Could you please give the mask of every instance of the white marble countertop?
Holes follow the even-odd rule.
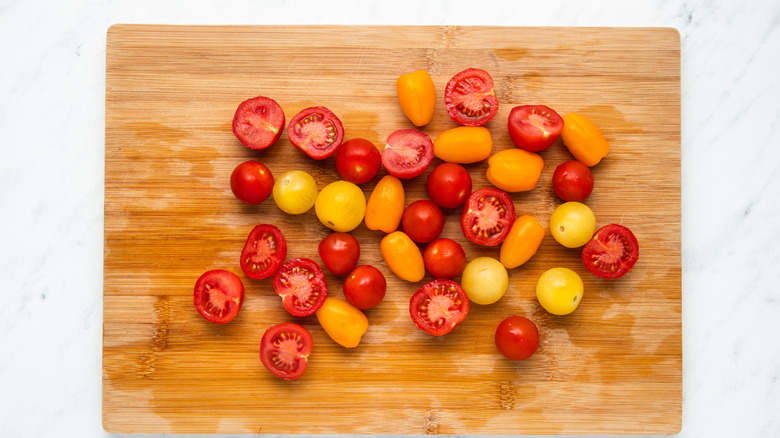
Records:
[[[682,48],[682,111],[683,421],[681,437],[780,437],[780,231],[780,85],[780,4],[775,0],[738,0],[554,1],[535,4],[513,1],[310,1],[96,1],[7,0],[0,2],[0,39],[2,46],[0,77],[0,204],[1,208],[0,273],[4,285],[0,315],[0,437],[105,437],[101,424],[101,374],[105,56],[106,30],[114,23],[203,24],[393,24],[558,26],[631,26],[674,27],[680,31]]]

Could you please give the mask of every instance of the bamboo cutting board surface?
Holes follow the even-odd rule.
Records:
[[[668,434],[680,431],[682,394],[680,187],[680,39],[676,30],[660,28],[535,28],[427,26],[208,26],[114,25],[107,33],[103,367],[103,425],[110,432],[185,433],[541,434],[620,433]],[[269,280],[250,280],[242,275],[237,259],[250,229],[258,223],[276,223],[288,238],[288,258],[309,257],[319,262],[316,245],[329,232],[311,211],[299,216],[286,215],[269,199],[258,206],[244,206],[231,195],[228,177],[235,166],[249,158],[264,162],[276,176],[298,168],[313,174],[320,188],[337,179],[333,157],[317,163],[296,150],[285,136],[269,150],[252,151],[240,144],[231,131],[232,116],[241,101],[262,94],[279,101],[289,119],[303,107],[327,105],[344,123],[347,138],[364,137],[381,147],[392,130],[413,127],[398,107],[394,80],[401,74],[424,68],[434,79],[439,101],[433,121],[422,130],[433,138],[454,125],[443,106],[443,88],[451,76],[468,67],[482,68],[493,75],[501,109],[489,125],[497,151],[513,147],[505,127],[509,111],[518,104],[546,104],[561,113],[584,113],[603,130],[612,153],[594,168],[595,190],[587,201],[601,226],[615,221],[631,228],[640,240],[640,259],[632,272],[619,280],[600,280],[586,272],[578,250],[565,250],[547,233],[538,254],[526,264],[509,271],[510,285],[505,297],[491,306],[472,305],[467,319],[451,333],[437,339],[414,327],[408,313],[408,298],[431,277],[414,284],[398,279],[387,269],[378,250],[382,233],[359,226],[353,233],[361,244],[360,263],[376,265],[389,280],[386,300],[366,313],[371,324],[358,349],[344,349],[329,339],[313,317],[296,319],[285,312]],[[275,378],[259,363],[258,350],[263,330],[284,321],[299,322],[311,331],[315,345],[306,375],[290,383]],[[206,322],[192,306],[192,289],[201,272],[221,267],[241,275],[247,291],[244,306],[236,320],[222,327]],[[571,267],[583,277],[586,293],[577,311],[561,318],[547,314],[535,300],[535,282],[544,270],[557,266]],[[525,362],[509,362],[497,353],[492,340],[497,323],[511,314],[525,315],[538,324],[541,342],[537,354]],[[518,214],[533,214],[546,228],[551,212],[559,203],[550,184],[555,166],[571,158],[559,140],[542,155],[546,163],[537,189],[512,196]],[[463,239],[459,225],[460,210],[447,210],[443,236],[461,241],[469,260],[479,256],[498,257],[498,248],[482,248]],[[425,175],[404,183],[408,202],[426,198]],[[485,162],[467,166],[476,188],[487,186]],[[330,294],[341,298],[343,277],[327,273]],[[367,197],[384,172],[362,187]]]

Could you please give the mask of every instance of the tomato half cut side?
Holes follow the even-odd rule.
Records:
[[[257,96],[241,103],[235,112],[232,124],[232,130],[235,136],[246,146],[251,149],[260,150],[267,148],[275,143],[281,136],[286,120],[285,115],[280,105],[273,99],[262,96]]]
[[[445,87],[445,105],[450,116],[456,123],[467,126],[483,126],[497,115],[499,103],[494,88],[494,82],[492,76],[484,70],[473,68],[469,68],[453,76]]]
[[[559,136],[563,128],[563,119],[555,110],[543,105],[521,105],[513,108],[508,118],[508,131],[513,142],[518,148],[533,152],[538,152],[549,148]]]
[[[270,277],[276,273],[286,258],[287,252],[286,240],[278,227],[270,224],[261,224],[256,226],[250,231],[241,254],[240,263],[241,268],[247,277],[254,279],[262,279]]]
[[[308,367],[308,358],[313,349],[313,340],[309,331],[301,325],[293,323],[281,323],[268,328],[263,334],[259,351],[261,362],[273,375],[286,380],[293,380],[302,376]]]
[[[295,258],[284,263],[274,276],[273,283],[274,290],[282,298],[283,306],[291,315],[302,317],[312,315],[320,308],[327,297],[328,289],[324,273],[316,262],[307,258]]]
[[[238,314],[242,306],[244,297],[244,287],[240,278],[230,271],[218,269],[205,272],[197,279],[194,289],[194,306],[207,321],[219,324],[224,324],[233,320]]]
[[[381,154],[382,163],[390,175],[400,179],[406,179],[413,178],[421,174],[425,171],[432,161],[434,156],[433,149],[433,143],[428,135],[420,131],[413,129],[400,129],[392,133],[388,136],[386,144]]]
[[[287,131],[289,139],[294,146],[313,159],[320,160],[327,158],[335,154],[341,145],[344,137],[344,129],[341,121],[334,113],[327,108],[321,106],[304,108],[290,120]]]
[[[436,279],[424,285],[410,298],[410,312],[412,320],[418,328],[434,336],[440,336],[449,333],[465,319],[469,310],[469,300],[467,294],[459,284],[451,280],[445,279]]]
[[[629,228],[618,224],[609,224],[600,228],[583,248],[582,255],[583,262],[590,273],[601,278],[610,279],[620,278],[631,270],[638,260],[639,250],[637,238]]]
[[[468,198],[461,217],[461,226],[464,236],[472,242],[484,246],[495,246],[501,243],[507,236],[515,220],[515,210],[510,195],[499,189],[491,187],[487,187],[474,191]]]

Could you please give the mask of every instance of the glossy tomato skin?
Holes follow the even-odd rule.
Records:
[[[273,195],[274,201],[281,210],[289,214],[301,214],[306,212],[314,206],[318,194],[318,190],[316,182],[310,174],[300,170],[291,170],[281,175],[281,177],[276,179],[273,189]]]
[[[236,198],[246,204],[253,205],[260,204],[270,196],[273,190],[274,180],[272,173],[264,164],[257,161],[247,161],[238,165],[233,171],[231,175],[230,182],[231,190]]]
[[[549,220],[549,225],[552,236],[559,243],[565,247],[570,248],[578,248],[584,246],[591,238],[596,230],[596,217],[592,210],[585,204],[578,202],[570,201],[559,205],[552,213]]]
[[[445,220],[444,214],[441,210],[434,202],[427,200],[418,200],[406,207],[402,216],[402,224],[404,232],[414,241],[420,243],[428,243],[440,235],[443,229]]]
[[[333,232],[324,237],[320,242],[318,246],[318,253],[326,269],[332,273],[338,275],[347,273],[355,267],[359,258],[360,252],[360,246],[358,241],[355,237],[348,233],[340,232]]]
[[[372,191],[367,202],[364,221],[367,228],[371,230],[380,230],[386,233],[391,233],[397,229],[401,222],[405,203],[405,190],[401,180],[391,175],[386,175],[380,179]]]
[[[543,170],[544,164],[542,157],[538,154],[517,148],[513,148],[500,151],[489,158],[488,163],[489,166],[486,172],[486,176],[489,182],[496,187],[508,192],[519,192],[531,190],[535,188]]]
[[[287,252],[287,246],[285,237],[279,228],[270,224],[260,224],[251,229],[241,253],[240,264],[242,270],[247,277],[254,279],[262,279],[267,278],[275,274],[286,258]]]
[[[481,305],[489,305],[494,303],[504,296],[508,287],[508,273],[505,267],[495,258],[482,256],[472,259],[465,267],[463,271],[460,283],[463,288],[472,302]]]
[[[565,201],[570,201],[581,202],[588,198],[592,192],[594,187],[594,178],[592,172],[589,167],[576,160],[569,160],[559,165],[554,172],[553,177],[553,187],[556,194],[559,198]]]
[[[323,160],[335,154],[341,145],[344,137],[344,130],[341,120],[331,111],[327,107],[317,106],[303,109],[290,120],[287,131],[289,139],[294,146],[310,157],[317,160]]]
[[[343,143],[336,154],[335,163],[337,172],[342,179],[357,184],[362,184],[368,182],[376,176],[381,166],[381,154],[374,144],[368,140],[361,138],[354,138]]]
[[[244,287],[240,278],[230,271],[218,269],[205,272],[197,279],[194,289],[194,305],[198,312],[209,322],[220,324],[225,324],[233,320],[238,314],[242,306],[244,298]]]
[[[492,135],[487,128],[480,126],[460,126],[458,127],[449,129],[438,135],[434,141],[434,156],[446,162],[465,164],[475,163],[483,160],[489,157],[492,151],[493,147]]]
[[[484,125],[494,118],[498,111],[499,103],[494,88],[494,82],[492,76],[486,71],[474,68],[469,68],[453,76],[445,87],[445,105],[452,120],[459,124],[467,126],[480,126]]]
[[[450,332],[466,318],[469,310],[469,300],[467,294],[459,284],[451,280],[445,279],[436,279],[422,286],[410,299],[410,314],[413,322],[420,329],[434,336],[441,336]]]
[[[260,150],[265,149],[277,142],[281,135],[286,121],[285,115],[280,105],[272,99],[264,96],[258,96],[240,103],[235,113],[232,124],[232,130],[234,134],[243,144],[251,149]]]
[[[618,224],[608,224],[597,230],[593,237],[583,248],[582,259],[588,271],[600,278],[611,279],[619,278],[628,273],[635,265],[639,256],[639,247],[637,238],[629,228]]]
[[[333,297],[328,297],[320,308],[316,311],[316,316],[321,326],[333,341],[346,348],[353,348],[358,346],[362,337],[368,329],[369,321],[365,315],[361,310],[344,300]]]
[[[328,291],[326,280],[323,272],[317,263],[307,258],[296,258],[285,262],[273,277],[273,288],[282,299],[284,308],[292,315],[302,317],[314,314],[320,307],[327,297]]]
[[[537,253],[545,234],[543,226],[533,217],[529,215],[522,215],[515,220],[506,239],[502,242],[500,250],[500,261],[508,270],[519,266],[526,262]]]
[[[467,169],[459,164],[453,163],[441,163],[434,168],[427,176],[426,186],[428,195],[431,200],[442,208],[454,208],[462,206],[472,191],[472,180]]]
[[[401,129],[389,134],[385,147],[381,153],[382,164],[389,174],[401,179],[408,179],[413,178],[423,173],[430,164],[433,158],[433,143],[428,135],[416,129]]]
[[[600,130],[590,119],[583,115],[576,113],[570,113],[563,116],[564,126],[560,134],[564,144],[574,158],[589,167],[592,167],[599,163],[609,152],[609,144]]]
[[[383,259],[389,268],[395,275],[404,280],[411,282],[416,282],[422,280],[425,275],[425,268],[422,254],[418,246],[403,231],[395,231],[383,237],[380,243],[380,249]]]
[[[404,113],[412,123],[419,127],[428,124],[431,120],[433,116],[436,102],[436,94],[433,80],[427,71],[423,70],[418,70],[414,72],[401,75],[396,82],[396,87],[399,103]]]
[[[539,335],[537,326],[529,319],[525,317],[516,315],[512,315],[504,319],[498,326],[495,333],[495,343],[498,350],[504,357],[510,360],[517,361],[528,359],[535,354],[539,346]]]
[[[580,276],[574,271],[568,268],[560,267],[555,267],[547,270],[538,278],[536,289],[537,300],[546,311],[552,314],[561,316],[570,314],[578,307],[584,294],[584,284]]]
[[[347,302],[360,309],[365,310],[372,309],[381,303],[385,297],[387,285],[385,276],[380,270],[370,265],[359,265],[347,275],[344,283],[343,290]]]
[[[532,152],[538,152],[549,148],[559,136],[563,128],[564,120],[555,110],[543,105],[521,105],[513,108],[508,118],[508,130],[513,143],[520,148]]]
[[[330,183],[320,191],[315,201],[315,213],[322,224],[331,229],[338,232],[349,232],[358,227],[364,221],[367,203],[365,196],[361,188],[355,184],[344,180],[339,180]]]
[[[432,276],[436,278],[440,278],[451,279],[461,274],[466,264],[466,256],[463,247],[457,242],[448,238],[438,238],[428,244],[423,254],[423,258],[425,267]]]
[[[308,358],[313,349],[313,340],[309,331],[301,325],[293,323],[281,323],[268,328],[262,336],[259,353],[262,364],[275,376],[285,380],[294,380],[300,378],[308,368]]]
[[[503,242],[508,234],[515,219],[515,210],[510,196],[505,192],[499,189],[491,187],[487,187],[474,191],[468,198],[461,217],[461,226],[464,236],[473,243],[484,246],[496,246]]]

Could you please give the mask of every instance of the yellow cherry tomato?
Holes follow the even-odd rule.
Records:
[[[405,192],[402,182],[397,178],[391,175],[385,175],[377,184],[369,197],[365,214],[365,223],[367,228],[373,230],[380,230],[386,233],[391,233],[397,229],[401,221],[405,204]]]
[[[429,123],[433,117],[436,101],[436,95],[434,83],[427,71],[423,70],[418,70],[414,72],[402,75],[397,79],[396,84],[397,93],[400,105],[403,111],[410,121],[417,126],[423,126]]]
[[[540,177],[544,164],[542,157],[538,154],[517,148],[513,148],[498,152],[490,157],[488,161],[488,168],[486,174],[488,181],[496,187],[508,192],[515,192],[528,191],[534,189]]]
[[[578,306],[583,296],[584,290],[584,286],[581,277],[571,269],[560,267],[549,269],[542,274],[538,280],[536,289],[537,299],[544,309],[550,313],[556,315],[566,315],[572,313]]]
[[[570,201],[562,204],[557,207],[550,216],[549,223],[552,236],[559,243],[565,247],[570,248],[578,248],[584,246],[594,235],[596,228],[596,219],[593,212],[587,205],[577,202]]]
[[[301,214],[306,212],[314,206],[318,193],[317,185],[313,177],[307,173],[299,170],[293,170],[285,173],[275,181],[272,192],[274,201],[281,210],[289,214]]]
[[[590,120],[586,117],[577,113],[569,113],[563,117],[564,123],[563,129],[560,135],[564,144],[573,156],[577,160],[590,167],[594,166],[600,162],[609,152],[609,145],[599,128]]]
[[[316,313],[317,319],[324,330],[334,341],[346,348],[353,348],[359,345],[362,337],[367,331],[369,323],[367,318],[363,312],[346,301],[335,297],[327,297]]]
[[[544,236],[544,227],[533,217],[528,215],[524,215],[517,218],[513,224],[507,236],[501,245],[500,254],[500,261],[508,270],[519,266],[523,264],[536,254]]]
[[[394,231],[383,238],[380,243],[380,251],[385,262],[392,272],[401,279],[412,282],[416,282],[422,280],[425,274],[424,262],[422,254],[419,248],[412,239],[402,231]]]
[[[480,126],[461,126],[455,128],[449,129],[441,133],[434,141],[434,155],[442,160],[447,162],[465,164],[477,162],[488,158],[492,151],[493,144],[490,132],[487,128]]]
[[[463,270],[461,280],[461,285],[465,291],[470,301],[482,305],[488,305],[496,302],[504,295],[508,287],[508,274],[506,268],[497,260],[491,257],[478,257],[469,262]]]
[[[322,224],[338,232],[348,232],[353,230],[363,221],[366,209],[366,200],[364,195],[362,189],[353,183],[343,180],[339,180],[329,184],[322,189],[316,199],[315,204],[315,213]]]

